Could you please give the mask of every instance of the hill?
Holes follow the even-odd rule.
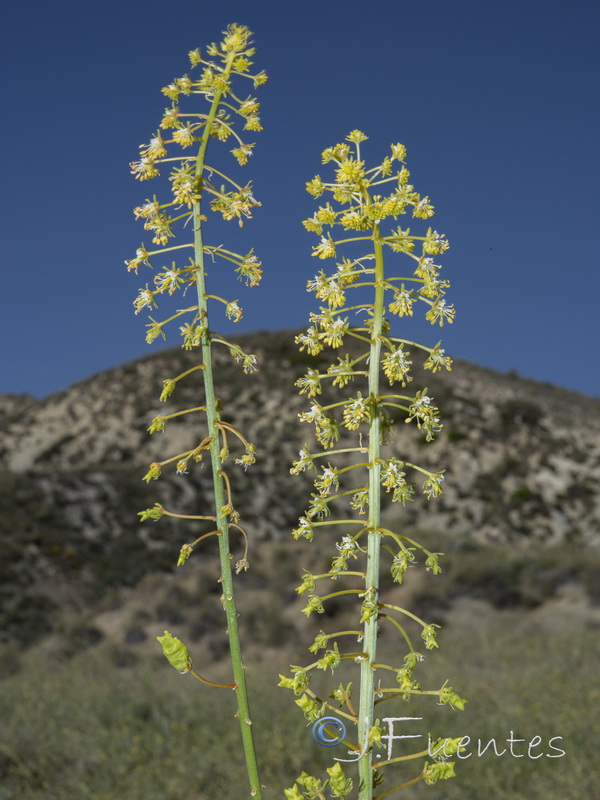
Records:
[[[193,523],[174,525],[171,520],[140,524],[135,512],[159,502],[182,513],[199,513],[210,504],[209,471],[196,464],[184,478],[165,468],[160,480],[146,485],[141,479],[149,463],[188,448],[198,438],[198,417],[184,416],[170,423],[165,434],[147,435],[148,424],[155,415],[202,404],[200,381],[183,382],[166,406],[158,401],[163,381],[197,364],[196,354],[180,350],[161,352],[102,373],[43,400],[8,395],[0,396],[0,505],[0,560],[1,642],[8,651],[15,640],[27,647],[50,633],[61,635],[63,648],[81,649],[111,636],[125,645],[144,641],[147,620],[186,617],[181,610],[200,585],[218,599],[211,556],[200,556],[175,587],[171,578],[180,545],[198,535]],[[438,540],[446,552],[459,549],[480,553],[496,546],[505,553],[522,554],[535,547],[562,552],[563,567],[544,565],[550,584],[585,575],[590,588],[596,581],[586,572],[596,556],[566,563],[564,553],[594,553],[600,547],[600,400],[458,361],[450,374],[415,376],[415,386],[426,384],[443,412],[444,430],[435,442],[422,445],[411,426],[401,426],[389,452],[395,456],[448,470],[444,495],[432,503],[420,497],[404,509],[387,509],[386,514],[408,530],[417,529]],[[289,556],[300,551],[289,535],[310,494],[310,478],[290,476],[289,467],[305,441],[311,442],[312,431],[297,420],[308,402],[294,390],[294,381],[319,360],[297,352],[291,332],[257,333],[243,338],[243,347],[259,356],[260,372],[246,376],[224,349],[215,368],[225,419],[235,423],[257,447],[257,463],[246,472],[234,467],[236,504],[253,541],[250,573],[241,577],[249,591],[280,588],[291,603],[299,566]],[[498,592],[501,603],[512,593],[528,594],[523,557]],[[218,619],[210,613],[194,635],[209,639]],[[145,586],[153,599],[152,609],[133,589]],[[478,582],[491,587],[481,555]],[[265,636],[277,641],[279,627],[274,620]],[[503,572],[496,565],[494,581]],[[215,656],[221,646],[214,637]]]

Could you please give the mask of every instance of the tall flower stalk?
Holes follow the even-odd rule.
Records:
[[[135,209],[135,216],[144,220],[144,228],[152,233],[155,250],[142,245],[126,266],[137,273],[142,264],[149,266],[166,256],[191,255],[188,265],[163,266],[150,285],[141,288],[134,304],[136,312],[158,307],[157,296],[195,289],[196,301],[159,322],[151,316],[146,339],[150,343],[160,336],[166,338],[165,327],[178,319],[185,349],[201,351],[201,362],[181,375],[165,380],[160,400],[166,402],[180,381],[202,374],[204,393],[202,405],[155,417],[148,432],[164,431],[168,420],[189,413],[204,416],[206,422],[196,444],[186,451],[152,464],[144,478],[148,482],[159,477],[164,467],[175,463],[177,474],[185,475],[191,462],[200,462],[207,453],[210,457],[215,506],[203,515],[182,515],[157,504],[139,513],[142,521],[166,516],[209,522],[209,530],[181,548],[178,565],[183,565],[196,547],[213,536],[218,540],[222,588],[233,673],[232,684],[222,684],[206,679],[195,670],[186,645],[167,631],[160,638],[165,656],[180,672],[189,672],[204,683],[235,690],[251,796],[261,799],[262,793],[240,642],[230,546],[230,532],[240,533],[246,543],[245,554],[235,567],[236,572],[247,569],[247,539],[233,502],[230,477],[223,464],[230,458],[229,447],[237,440],[243,452],[234,462],[244,468],[255,462],[254,447],[233,424],[223,421],[215,392],[213,369],[213,346],[225,346],[247,374],[256,370],[256,358],[209,329],[209,300],[224,305],[227,318],[237,321],[243,316],[239,304],[208,293],[205,259],[232,264],[239,278],[256,287],[262,276],[261,264],[251,250],[244,256],[204,241],[204,225],[209,208],[241,226],[259,204],[253,196],[251,183],[242,186],[207,160],[209,141],[234,142],[231,152],[241,166],[247,163],[254,147],[243,139],[244,131],[260,131],[259,105],[254,97],[239,97],[233,85],[248,79],[255,88],[267,80],[264,72],[252,74],[250,30],[234,24],[225,31],[222,43],[208,46],[205,57],[197,49],[189,53],[192,68],[202,68],[198,79],[184,74],[162,90],[171,101],[150,144],[141,147],[140,159],[131,165],[134,176],[142,181],[159,176],[163,164],[170,170],[172,199],[163,203],[154,197]],[[208,112],[182,108],[181,103],[200,94],[209,104]],[[178,224],[185,241],[172,245]],[[242,136],[233,125],[236,117],[242,124]]]
[[[357,629],[319,633],[309,651],[325,655],[305,667],[292,666],[292,677],[281,676],[281,685],[293,690],[308,722],[316,723],[332,712],[354,726],[355,734],[344,739],[351,758],[337,759],[324,781],[304,772],[286,793],[288,800],[324,798],[326,789],[333,798],[350,794],[354,783],[341,766],[344,761],[358,762],[358,800],[371,800],[422,780],[429,784],[453,775],[453,763],[444,758],[456,751],[458,739],[435,743],[432,763],[425,762],[419,775],[376,794],[375,786],[388,780],[390,766],[428,755],[428,750],[397,758],[374,758],[374,750],[384,744],[386,727],[378,719],[378,705],[393,698],[422,694],[436,696],[440,703],[462,708],[465,702],[448,686],[425,691],[413,677],[413,669],[422,658],[413,641],[415,627],[426,649],[437,647],[435,627],[406,609],[383,602],[378,588],[385,557],[394,581],[400,583],[417,550],[424,555],[426,569],[438,574],[440,557],[406,535],[384,528],[380,517],[385,494],[402,505],[413,499],[416,487],[410,476],[420,476],[422,491],[428,499],[441,495],[444,473],[386,455],[386,445],[392,436],[395,416],[415,424],[428,442],[442,429],[439,414],[425,388],[415,393],[388,393],[383,381],[408,387],[414,351],[425,352],[424,367],[434,372],[452,366],[439,341],[433,348],[394,335],[391,318],[413,316],[413,307],[423,304],[427,321],[441,325],[454,320],[454,308],[444,300],[448,282],[440,277],[440,267],[433,258],[449,248],[446,238],[430,228],[421,236],[400,227],[384,232],[390,221],[411,211],[413,218],[427,219],[433,215],[433,205],[410,186],[404,146],[396,143],[380,165],[367,170],[360,154],[366,135],[354,130],[344,142],[324,151],[323,164],[332,163],[336,173],[330,183],[317,176],[306,185],[312,196],[330,195],[335,205],[327,202],[303,225],[321,237],[312,254],[320,260],[336,259],[336,269],[329,275],[322,269],[306,287],[324,304],[311,316],[308,330],[296,338],[301,350],[315,357],[327,348],[338,351],[353,340],[363,346],[359,356],[346,352],[326,369],[310,369],[296,384],[311,400],[310,410],[299,415],[302,421],[313,422],[320,453],[305,445],[291,470],[295,475],[308,469],[316,471],[312,501],[293,534],[310,540],[324,526],[344,531],[328,572],[316,575],[306,571],[298,592],[309,596],[304,614],[323,613],[329,599],[351,594],[361,601]],[[351,684],[340,684],[326,700],[309,686],[316,669],[335,671],[343,661],[356,661],[360,666],[358,703]],[[407,651],[402,664],[394,666],[379,662],[377,639],[382,624],[393,627]],[[389,253],[398,253],[413,261],[412,269],[393,275],[387,262]],[[362,388],[339,400],[327,385],[343,388],[356,381]],[[340,486],[349,473],[364,476],[347,489]],[[345,505],[358,514],[335,519],[333,513]],[[342,454],[350,466],[332,466]],[[359,641],[359,648],[348,648],[349,636]],[[350,588],[332,591],[337,580]],[[350,302],[349,294],[359,291],[358,303]],[[344,430],[359,434],[355,444]],[[351,316],[360,315],[358,324],[351,324]],[[325,390],[326,402],[316,400]]]

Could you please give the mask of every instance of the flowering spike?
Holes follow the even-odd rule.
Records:
[[[143,479],[147,482],[157,479],[166,465],[174,463],[177,475],[187,475],[189,463],[198,463],[208,454],[212,463],[214,506],[221,511],[217,520],[213,515],[182,515],[166,511],[158,504],[139,513],[140,520],[157,520],[163,515],[215,521],[219,529],[181,547],[177,564],[184,564],[200,541],[216,533],[218,540],[223,599],[235,684],[212,684],[234,688],[251,793],[257,800],[261,800],[262,790],[250,725],[251,721],[238,627],[229,539],[230,525],[237,525],[239,515],[232,502],[229,476],[221,468],[229,453],[228,434],[235,433],[245,449],[237,460],[245,469],[255,462],[254,446],[221,418],[221,407],[215,395],[212,344],[223,340],[209,328],[208,298],[220,300],[225,306],[225,317],[237,323],[243,316],[238,300],[228,301],[207,293],[206,257],[233,265],[238,276],[252,287],[258,284],[262,275],[261,264],[252,251],[241,257],[221,245],[207,245],[204,229],[209,209],[242,225],[259,205],[250,182],[243,186],[216,167],[206,165],[208,144],[214,142],[216,158],[220,142],[235,141],[235,147],[221,148],[228,161],[245,166],[253,152],[254,143],[246,141],[246,133],[262,130],[257,98],[238,99],[237,82],[249,77],[257,86],[266,80],[265,73],[249,74],[255,49],[251,45],[251,32],[243,25],[231,24],[224,32],[222,41],[208,45],[206,61],[198,48],[188,53],[192,72],[174,79],[161,90],[170,103],[163,113],[156,133],[140,149],[139,158],[129,165],[136,180],[145,181],[159,177],[166,161],[169,168],[163,179],[170,195],[163,200],[158,193],[134,209],[134,216],[141,220],[156,249],[149,251],[143,243],[126,263],[129,270],[137,272],[140,266],[169,254],[170,267],[162,264],[151,282],[140,289],[134,303],[135,313],[156,308],[165,297],[194,288],[197,301],[159,322],[150,317],[145,340],[149,343],[166,336],[164,328],[177,319],[184,350],[202,350],[202,362],[173,379],[165,379],[159,401],[169,401],[178,381],[201,369],[206,406],[156,415],[148,428],[149,434],[165,430],[167,420],[194,411],[205,411],[207,429],[192,449],[151,464]],[[211,684],[193,671],[187,650],[181,641],[167,632],[159,640],[170,663],[182,672],[189,671],[205,683]],[[247,374],[257,370],[257,356],[243,352],[237,345],[231,347],[233,357],[241,362]],[[247,552],[234,566],[237,573],[248,569]],[[187,263],[171,259],[182,254]],[[205,102],[197,109],[198,96]]]
[[[449,247],[446,238],[430,228],[424,233],[392,225],[397,216],[411,211],[415,221],[431,218],[435,210],[428,196],[421,197],[408,182],[405,146],[396,143],[378,167],[367,169],[361,150],[367,135],[354,129],[343,142],[323,151],[323,163],[334,168],[331,182],[317,176],[307,183],[307,191],[315,197],[330,196],[303,225],[320,238],[312,254],[322,261],[335,257],[339,260],[335,270],[320,270],[307,287],[323,305],[311,314],[309,328],[295,339],[301,350],[320,356],[319,367],[309,369],[296,383],[300,393],[311,397],[309,410],[299,413],[300,420],[314,424],[315,436],[325,453],[304,447],[291,469],[294,475],[313,467],[316,472],[311,502],[293,532],[294,538],[312,539],[318,526],[359,524],[359,534],[345,533],[338,541],[330,572],[320,577],[306,572],[297,593],[309,595],[303,614],[326,613],[329,599],[342,593],[359,594],[357,620],[363,627],[361,652],[344,656],[340,633],[320,633],[309,651],[327,650],[309,669],[335,669],[341,659],[353,657],[361,671],[359,705],[352,705],[343,690],[331,696],[348,706],[349,716],[356,722],[359,800],[372,800],[375,777],[372,748],[379,746],[384,734],[375,719],[375,700],[385,698],[375,678],[379,666],[376,656],[380,624],[389,619],[410,647],[403,666],[397,669],[398,687],[385,690],[407,698],[421,689],[411,674],[418,660],[409,636],[395,616],[403,613],[419,626],[426,650],[436,648],[436,626],[420,620],[407,610],[383,603],[379,594],[380,572],[383,562],[382,538],[391,554],[390,571],[394,582],[401,583],[409,566],[415,564],[418,550],[426,554],[425,569],[439,574],[439,555],[381,526],[381,508],[386,495],[403,505],[415,496],[414,472],[422,473],[422,492],[429,500],[441,495],[445,472],[426,469],[395,457],[382,457],[382,444],[391,438],[398,409],[407,423],[414,422],[426,441],[432,440],[442,427],[439,411],[425,387],[410,395],[387,392],[382,386],[381,372],[391,386],[407,387],[413,380],[414,347],[422,347],[429,355],[423,366],[434,372],[452,366],[439,341],[434,347],[413,345],[395,334],[394,327],[423,308],[426,320],[434,324],[454,321],[454,309],[445,299],[448,281],[440,277],[440,267],[433,259]],[[341,796],[350,791],[351,782],[335,767],[328,770],[334,795]],[[322,580],[336,580],[342,576],[361,587],[328,594],[320,589]],[[310,721],[322,712],[315,698],[305,692],[297,702]],[[333,450],[342,426],[349,432],[357,431],[357,446]],[[402,280],[390,273],[389,262],[395,257],[413,261],[413,271],[402,269]],[[362,460],[341,468],[334,461],[336,452],[363,453]],[[452,770],[433,765],[423,776],[430,782],[451,776]],[[303,774],[296,782],[317,796],[324,784]],[[365,520],[336,518],[342,502]],[[363,251],[352,259],[339,255],[348,241]],[[465,705],[450,689],[439,697],[459,709]],[[348,489],[344,489],[344,472],[367,472],[361,481],[354,477]],[[358,357],[349,348],[349,342],[365,341],[365,351]],[[351,394],[327,392],[330,386],[343,390],[351,381],[357,386]],[[359,324],[343,312],[357,308],[362,312]],[[336,350],[334,363],[323,367],[324,354]],[[351,292],[358,287],[363,294],[359,306],[352,301]],[[371,293],[369,303],[364,303],[365,286]],[[295,798],[296,786],[285,794]]]

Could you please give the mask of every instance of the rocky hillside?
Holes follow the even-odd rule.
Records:
[[[6,643],[16,635],[33,642],[49,630],[64,611],[83,613],[107,587],[135,587],[148,572],[171,569],[181,544],[195,537],[193,524],[175,526],[168,520],[140,524],[135,512],[159,502],[182,513],[197,514],[210,507],[209,470],[193,463],[188,476],[176,476],[174,467],[164,467],[162,478],[147,485],[141,479],[149,463],[191,448],[202,439],[196,414],[172,420],[165,433],[147,434],[152,417],[203,403],[199,379],[182,381],[166,405],[158,401],[164,379],[174,377],[198,363],[196,353],[165,351],[97,375],[41,401],[19,396],[0,396],[0,567],[1,635]],[[447,471],[444,496],[430,502],[420,496],[405,509],[388,509],[406,528],[438,533],[453,542],[508,543],[520,549],[533,545],[574,543],[600,548],[600,400],[459,362],[449,374],[415,376],[414,387],[426,385],[443,412],[444,430],[435,442],[424,445],[413,425],[400,425],[389,454]],[[259,333],[244,338],[243,348],[258,355],[260,372],[247,376],[223,349],[216,370],[224,419],[234,422],[257,447],[258,462],[246,472],[235,466],[231,470],[237,506],[252,537],[264,543],[288,543],[290,530],[310,498],[310,478],[290,476],[289,467],[304,442],[312,442],[312,428],[297,419],[309,402],[295,392],[294,381],[319,360],[297,352],[291,333]]]

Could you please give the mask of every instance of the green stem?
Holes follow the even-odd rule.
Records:
[[[346,590],[342,590],[326,595],[321,596],[320,598],[322,601],[347,594],[361,594],[361,589],[348,589]],[[343,574],[348,574],[347,572]]]
[[[403,762],[429,755],[427,748],[426,750],[415,753],[409,755],[397,757],[386,761],[382,761],[377,763],[377,767],[381,767],[390,764]],[[414,783],[418,780],[422,779],[423,776],[419,776],[419,778],[412,781],[402,785],[405,786],[410,785],[410,783]]]
[[[407,787],[415,784],[423,780],[425,776],[422,774],[414,779],[394,787],[379,794],[373,800],[379,800],[385,796],[393,792],[398,791]]]
[[[325,457],[331,455],[342,453],[351,452],[355,452],[366,453],[368,448],[362,447],[352,447],[348,448],[329,450],[319,453],[311,454],[314,459],[320,457]]]
[[[182,373],[175,378],[173,380],[174,383],[180,380],[195,371],[199,369],[204,369],[204,365],[202,363],[201,365],[197,365]],[[192,307],[195,308],[197,307]]]
[[[215,682],[209,680],[203,677],[197,672],[192,668],[189,669],[190,674],[191,674],[203,683],[207,685],[213,686],[219,688],[225,688],[236,689],[235,684],[227,684]]]
[[[397,626],[396,627],[404,638],[408,646],[411,653],[415,652],[411,641],[408,635],[404,629],[394,618],[389,615],[385,614],[379,614],[380,618],[386,619],[394,625]]]
[[[420,624],[423,627],[427,627],[427,623],[411,612],[401,607],[392,604],[382,603],[380,607],[392,609],[404,614]]]
[[[166,415],[159,415],[166,419],[171,419],[182,415],[199,411],[205,410],[205,406],[201,406],[187,409],[181,411]]]
[[[252,728],[244,666],[242,656],[234,592],[229,539],[229,524],[226,516],[221,516],[221,509],[225,504],[224,479],[221,467],[219,426],[220,418],[215,394],[213,374],[212,343],[208,328],[207,292],[201,217],[201,200],[193,205],[194,243],[194,260],[197,267],[196,280],[200,320],[206,326],[202,341],[203,374],[205,390],[207,422],[211,439],[210,447],[215,502],[219,532],[219,549],[223,595],[236,695],[243,747],[252,797],[262,800],[262,790]],[[201,182],[205,167],[205,156],[210,134],[222,96],[220,92],[215,95],[205,127],[196,162],[196,176]],[[228,79],[233,60],[231,55],[223,72],[224,82]]]
[[[375,295],[373,309],[373,324],[370,343],[368,387],[371,404],[371,413],[369,427],[369,507],[366,579],[365,583],[366,595],[377,605],[379,590],[380,532],[380,508],[381,496],[380,473],[380,425],[379,402],[379,380],[381,341],[384,307],[384,267],[382,246],[379,241],[378,225],[373,227],[375,263]],[[362,752],[369,734],[369,727],[374,724],[375,661],[377,648],[378,614],[372,614],[364,624],[364,635],[363,644],[367,657],[361,664],[359,719],[358,723],[359,743]],[[373,795],[372,749],[366,748],[365,756],[359,760],[359,800],[371,800]]]

